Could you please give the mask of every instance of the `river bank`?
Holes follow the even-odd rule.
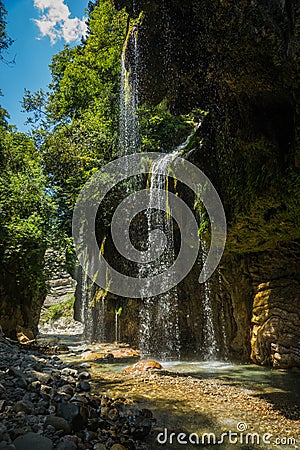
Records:
[[[271,370],[252,365],[240,365],[227,362],[213,362],[189,361],[161,362],[163,369],[151,371],[123,371],[138,360],[138,353],[125,345],[108,344],[102,345],[85,345],[79,344],[61,356],[63,360],[76,366],[85,365],[92,375],[92,390],[98,393],[106,392],[111,397],[125,398],[130,404],[151,410],[156,420],[150,434],[147,438],[147,443],[151,449],[162,448],[172,449],[187,448],[196,448],[192,443],[182,444],[178,443],[178,433],[185,433],[188,437],[190,433],[196,433],[199,437],[200,448],[215,448],[213,435],[210,443],[204,433],[215,434],[216,444],[223,438],[224,442],[218,445],[223,449],[253,449],[282,448],[299,449],[300,408],[299,375],[281,370]],[[231,440],[222,433],[232,433]],[[165,442],[163,448],[157,440],[158,435],[161,443]],[[197,437],[193,435],[192,439],[197,445]],[[171,432],[176,434],[169,441]],[[233,442],[238,436],[239,442]]]
[[[67,346],[58,344],[54,346],[44,344],[43,346],[37,344],[21,345],[4,338],[0,334],[0,449],[5,450],[54,450],[83,450],[87,449],[100,450],[142,450],[151,448],[141,441],[149,433],[152,423],[151,411],[133,408],[126,399],[109,398],[105,393],[91,392],[91,375],[84,366],[76,368],[64,363],[57,355],[69,351]]]

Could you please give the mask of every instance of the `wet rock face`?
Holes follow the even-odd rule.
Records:
[[[289,233],[282,231],[282,222],[288,223],[290,219],[285,216],[278,220],[273,235],[266,232],[268,223],[281,210],[285,213],[290,209],[289,200],[294,191],[282,193],[285,177],[296,176],[295,168],[299,171],[299,91],[293,80],[299,78],[299,2],[292,0],[233,2],[207,0],[183,2],[178,0],[159,1],[153,0],[136,1],[136,9],[144,10],[144,18],[139,30],[140,66],[140,100],[156,104],[166,97],[173,112],[183,113],[197,107],[209,112],[199,131],[203,139],[202,146],[194,150],[192,162],[202,169],[217,188],[225,208],[229,225],[233,225],[239,214],[250,216],[249,223],[241,224],[233,250],[224,258],[221,271],[223,308],[225,312],[225,333],[230,357],[276,367],[292,367],[299,364],[299,256],[293,241],[299,237],[299,228],[291,226]],[[179,285],[181,343],[184,349],[189,347],[198,354],[204,340],[202,329],[203,319],[202,294],[197,281],[198,267]],[[125,0],[113,0],[118,8],[125,7],[132,17],[137,17],[139,11],[132,11],[132,2]],[[264,218],[259,222],[256,206],[260,200]],[[282,250],[276,249],[274,242],[280,242],[286,247]],[[214,304],[216,311],[221,305],[216,294]],[[253,235],[260,226],[264,235]],[[221,335],[217,342],[222,346]]]
[[[145,0],[133,3],[127,0],[113,0],[118,8],[126,7],[131,17],[137,17],[140,10],[144,10],[144,18],[139,26],[140,100],[156,104],[166,97],[173,113],[185,113],[196,107],[209,112],[198,132],[203,138],[201,147],[194,148],[192,162],[202,169],[218,190],[226,211],[228,221],[232,227],[239,213],[251,216],[249,222],[242,223],[232,248],[223,261],[221,272],[221,290],[217,280],[212,282],[214,301],[215,326],[218,330],[217,345],[221,350],[225,338],[229,356],[241,360],[277,367],[292,367],[299,364],[299,286],[299,257],[292,242],[298,234],[281,232],[282,222],[288,222],[285,217],[277,222],[278,226],[274,234],[266,237],[266,226],[273,216],[289,210],[288,198],[294,190],[281,195],[284,184],[283,176],[295,176],[294,165],[299,169],[296,143],[300,133],[298,115],[299,89],[293,80],[299,79],[299,61],[297,54],[299,26],[299,2],[292,0],[235,2],[208,0],[183,2],[178,0],[159,1]],[[198,282],[199,266],[179,286],[179,319],[181,350],[201,356],[206,331],[203,330],[204,315],[201,303],[203,291]],[[120,319],[122,339],[138,346],[138,333],[139,327],[138,302],[108,298],[105,331],[108,340],[114,340],[115,310],[122,306],[123,312]],[[260,225],[265,236],[253,237],[253,230],[259,229],[255,208],[257,199],[262,201],[263,219]],[[274,249],[274,241],[287,243],[282,251]],[[224,311],[224,332],[220,333],[220,313]],[[93,330],[92,339],[98,339],[97,330]],[[131,56],[130,45],[127,57],[129,64]],[[263,253],[260,247],[261,241],[265,244]],[[224,357],[224,352],[220,351],[217,356]],[[97,310],[93,316],[97,324]]]
[[[292,243],[288,246],[273,252],[265,253],[253,260],[252,278],[254,286],[254,292],[251,334],[251,358],[254,362],[279,368],[285,368],[300,367],[300,241]]]

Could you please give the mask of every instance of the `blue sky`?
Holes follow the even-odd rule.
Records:
[[[20,131],[25,131],[29,128],[24,124],[26,120],[26,113],[21,113],[21,103],[25,88],[35,92],[40,88],[46,89],[50,81],[50,72],[48,67],[54,54],[62,50],[67,41],[71,46],[77,43],[85,29],[84,14],[89,0],[4,0],[3,2],[8,12],[7,21],[7,33],[15,42],[3,56],[7,61],[15,60],[15,64],[6,64],[0,61],[0,87],[3,95],[0,99],[0,103],[10,114],[10,123],[15,124]]]

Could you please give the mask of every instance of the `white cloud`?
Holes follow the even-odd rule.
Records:
[[[75,18],[70,18],[71,14],[69,8],[64,2],[64,0],[34,0],[34,5],[39,11],[41,15],[39,19],[34,20],[39,29],[41,34],[40,38],[48,36],[53,45],[57,40],[62,39],[67,43],[78,40],[84,35],[86,34],[87,26],[84,17],[83,19]]]

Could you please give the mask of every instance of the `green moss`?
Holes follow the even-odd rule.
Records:
[[[196,123],[207,113],[197,110],[193,110],[190,114],[180,115],[175,115],[171,113],[166,99],[156,106],[152,106],[145,104],[141,107],[139,112],[140,118],[140,130],[142,138],[142,151],[149,151],[170,152],[183,142],[195,127]],[[193,140],[185,150],[188,151],[199,142],[199,138],[194,136]]]
[[[242,213],[238,214],[231,227],[229,232],[227,244],[227,251],[240,253],[253,252],[259,252],[272,249],[283,243],[287,243],[300,238],[300,174],[294,170],[290,170],[286,177],[282,177],[280,185],[277,189],[273,188],[269,193],[262,195],[254,201],[249,209],[248,213]]]

